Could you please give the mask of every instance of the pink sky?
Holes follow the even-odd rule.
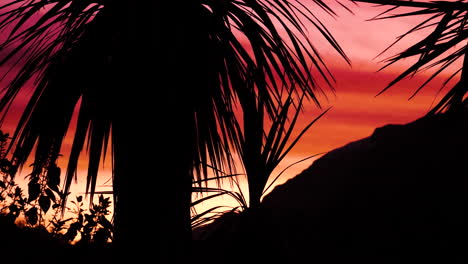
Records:
[[[381,72],[376,72],[384,65],[382,61],[426,36],[427,31],[412,35],[390,50],[382,56],[374,58],[399,36],[422,21],[423,17],[403,18],[389,20],[367,21],[386,9],[367,4],[359,4],[359,8],[349,3],[348,5],[356,15],[350,14],[332,1],[326,1],[335,9],[339,17],[335,19],[321,12],[315,13],[332,33],[352,61],[351,67],[347,65],[316,31],[310,29],[310,38],[318,48],[337,81],[335,85],[336,94],[327,93],[329,102],[322,100],[325,109],[331,105],[333,109],[314,125],[272,174],[273,178],[288,165],[309,156],[323,152],[327,152],[351,142],[371,135],[375,128],[388,124],[401,124],[410,122],[426,114],[430,108],[442,83],[449,74],[440,77],[424,89],[412,100],[407,101],[413,93],[426,79],[430,73],[423,73],[411,79],[406,79],[378,97],[375,96],[394,78],[411,64],[411,60],[404,61]],[[289,168],[276,183],[280,184],[293,177],[311,165],[312,159]],[[321,111],[312,104],[306,107],[304,114],[296,126],[299,131],[311,120],[315,118]],[[224,198],[202,205],[206,208],[221,204],[236,206],[235,202],[229,198]],[[244,195],[248,195],[246,191],[247,187],[243,184]],[[307,4],[312,1],[302,1]]]
[[[424,18],[410,18],[374,21],[364,21],[375,16],[385,9],[367,4],[359,4],[358,8],[349,3],[355,16],[336,6],[338,17],[334,19],[322,14],[318,15],[340,44],[352,61],[352,67],[348,66],[333,50],[329,49],[323,40],[318,42],[324,44],[319,46],[322,54],[334,75],[337,81],[335,87],[336,91],[335,95],[329,95],[329,102],[323,105],[334,107],[319,122],[314,125],[299,144],[293,151],[290,156],[299,159],[313,154],[332,150],[347,143],[370,135],[375,128],[390,123],[406,123],[421,117],[429,110],[437,91],[444,79],[440,78],[419,93],[416,97],[409,101],[408,99],[419,85],[427,78],[428,72],[404,81],[377,97],[376,96],[387,84],[407,67],[411,61],[407,61],[380,72],[375,72],[385,64],[381,61],[395,54],[399,51],[425,36],[423,32],[413,35],[391,50],[378,58],[373,59],[399,36],[418,23]],[[315,107],[310,105],[302,118],[303,122],[315,117],[320,111]],[[307,162],[293,170],[285,176],[283,180],[293,176],[311,164]],[[311,31],[311,38],[315,40],[318,33]]]
[[[422,75],[416,77],[412,80],[405,81],[380,96],[374,97],[393,78],[411,62],[400,63],[396,66],[377,73],[378,69],[384,65],[380,61],[394,54],[410,44],[422,38],[424,31],[419,34],[415,34],[379,58],[373,59],[400,35],[413,26],[423,18],[404,18],[369,22],[364,20],[374,17],[386,8],[375,8],[368,4],[359,4],[359,8],[350,3],[346,3],[353,11],[355,15],[349,13],[333,1],[324,1],[336,10],[338,17],[333,19],[313,6],[313,10],[317,10],[316,14],[333,34],[351,60],[352,66],[348,66],[326,43],[315,30],[310,29],[310,39],[315,43],[333,74],[337,80],[335,87],[336,91],[335,95],[329,93],[329,102],[322,100],[325,106],[333,106],[332,110],[314,125],[280,166],[277,171],[294,162],[307,156],[332,150],[347,143],[370,135],[375,128],[390,123],[407,123],[425,114],[430,107],[436,93],[440,79],[423,91],[411,101],[407,100],[422,81]],[[314,118],[321,112],[314,106],[308,106],[297,128],[301,129],[307,121]],[[310,165],[310,160],[288,171],[279,182],[283,182]],[[103,170],[102,182],[109,177],[110,167],[108,164]],[[9,132],[14,132],[11,124],[7,123],[3,129]],[[83,169],[80,176],[83,183],[87,172]],[[67,141],[62,152],[66,153],[71,141]],[[18,101],[19,105],[24,105],[24,97],[20,97]],[[313,1],[302,1],[309,4]],[[18,112],[13,114],[18,117]]]

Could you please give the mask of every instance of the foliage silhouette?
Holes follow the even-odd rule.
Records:
[[[57,240],[57,246],[65,247],[65,242],[72,242],[79,246],[106,247],[112,239],[113,226],[106,217],[110,214],[110,199],[100,195],[98,204],[91,203],[90,209],[83,209],[82,196],[77,197],[76,201],[71,202],[76,208],[65,208],[74,215],[65,217],[62,213],[62,202],[69,193],[64,193],[59,190],[60,178],[56,179],[60,170],[57,166],[53,157],[49,160],[48,170],[28,175],[28,196],[24,195],[20,186],[13,181],[12,167],[15,172],[15,163],[7,159],[6,148],[9,136],[0,131],[0,169],[1,173],[0,188],[0,215],[2,228],[10,228],[19,223],[32,232],[37,231]],[[4,242],[8,243],[8,236],[3,236]],[[80,233],[80,238],[75,237]],[[28,243],[26,240],[21,243]]]
[[[20,165],[24,163],[35,145],[35,170],[46,167],[46,159],[50,153],[58,155],[76,108],[79,113],[66,175],[65,193],[76,175],[80,154],[86,142],[89,155],[87,189],[93,197],[100,162],[111,140],[115,208],[116,242],[141,241],[132,227],[139,223],[131,215],[133,211],[144,211],[145,207],[140,201],[156,200],[165,217],[157,217],[157,226],[167,226],[153,235],[161,241],[186,240],[190,237],[190,199],[192,178],[201,179],[207,176],[207,168],[195,166],[195,176],[193,164],[206,164],[208,160],[217,168],[229,171],[231,164],[228,146],[240,152],[236,118],[233,113],[235,103],[247,92],[247,96],[257,96],[260,109],[273,118],[283,95],[298,91],[318,104],[316,93],[322,90],[315,85],[316,77],[311,68],[329,83],[333,81],[322,59],[308,38],[301,19],[305,19],[316,27],[329,44],[347,61],[346,55],[324,25],[299,1],[244,0],[240,1],[195,1],[146,3],[144,7],[131,4],[127,1],[31,0],[16,0],[0,6],[0,29],[5,38],[0,46],[3,53],[0,65],[23,63],[19,71],[12,71],[13,79],[2,92],[0,110],[6,115],[12,102],[30,80],[35,80],[34,91],[13,136],[14,156]],[[141,186],[135,177],[148,174],[143,167],[153,162],[154,149],[164,153],[158,160],[158,171],[147,177],[147,184]],[[313,0],[315,6],[331,15],[336,15],[322,0]],[[135,129],[137,137],[128,136],[128,127]],[[156,90],[157,98],[145,95],[152,89]],[[157,130],[153,129],[153,121],[158,123]],[[245,91],[246,87],[257,92]]]
[[[106,218],[110,213],[109,209],[110,205],[110,197],[105,198],[101,193],[98,204],[92,204],[88,214],[83,208],[82,196],[78,196],[76,200],[71,202],[75,207],[70,211],[76,215],[72,222],[67,229],[67,232],[63,235],[66,240],[70,242],[75,240],[76,236],[80,233],[81,238],[78,242],[79,245],[85,245],[104,246],[108,245],[110,240],[112,240],[112,236],[113,226]],[[61,228],[63,220],[53,223],[54,227]]]
[[[212,181],[219,181],[219,177],[205,179],[194,183],[193,192],[196,193],[206,194],[206,196],[202,196],[191,203],[192,213],[191,221],[193,229],[197,232],[193,237],[198,240],[206,238],[207,234],[203,234],[203,228],[217,220],[226,218],[226,216],[240,214],[250,209],[246,198],[239,183],[238,177],[244,174],[233,174],[231,175],[225,175],[221,178],[232,178],[235,188],[227,189],[220,187],[210,187],[199,185],[202,183],[206,183]],[[233,198],[237,202],[238,206],[233,207],[227,206],[214,206],[199,213],[196,209],[197,205],[212,199],[217,198],[221,196],[228,196]],[[262,198],[267,192],[282,175],[288,169],[297,164],[324,154],[326,153],[315,154],[290,164],[273,178],[268,186],[264,187],[262,194]],[[269,180],[272,175],[269,175]]]
[[[192,216],[191,219],[191,225],[192,229],[196,229],[211,223],[215,220],[227,214],[239,213],[248,209],[248,204],[244,194],[237,178],[238,175],[224,175],[227,177],[232,177],[234,184],[238,191],[230,190],[219,187],[213,187],[201,186],[196,183],[198,185],[193,187],[193,192],[196,193],[206,194],[206,196],[197,199],[191,203]],[[230,196],[240,205],[235,207],[219,206],[214,206],[203,211],[199,213],[196,209],[196,206],[208,200],[216,198],[222,196]],[[214,180],[218,180],[218,178],[211,178],[203,180],[204,183]]]
[[[0,212],[5,215],[6,219],[13,223],[21,216],[25,218],[26,224],[30,227],[45,226],[45,216],[53,204],[53,209],[60,207],[59,201],[65,196],[59,189],[60,179],[56,172],[61,170],[55,165],[55,158],[50,157],[47,167],[40,171],[36,171],[26,176],[29,179],[27,187],[27,197],[23,194],[23,190],[15,183],[13,178],[18,166],[15,161],[10,161],[7,157],[6,145],[9,139],[9,134],[5,134],[0,131],[0,152],[2,181],[0,179]]]
[[[197,228],[204,224],[210,223],[226,214],[231,214],[245,211],[250,208],[254,210],[260,206],[261,198],[281,175],[284,171],[280,172],[275,178],[271,179],[273,171],[289,153],[309,128],[331,109],[325,111],[306,125],[295,137],[291,138],[303,107],[303,97],[296,97],[289,93],[275,112],[275,117],[268,121],[259,101],[246,100],[243,105],[243,112],[242,127],[238,126],[237,134],[241,136],[239,142],[239,159],[245,173],[229,174],[223,172],[222,178],[233,179],[237,191],[229,190],[219,187],[208,187],[206,183],[219,179],[221,177],[210,178],[205,180],[194,182],[193,192],[205,192],[209,195],[192,202],[192,209],[198,204],[223,195],[227,195],[235,199],[239,206],[224,210],[226,206],[215,206],[200,213],[194,211],[192,218],[192,228]],[[239,183],[239,178],[245,175],[249,193],[248,204]],[[243,97],[249,99],[258,98],[257,95]],[[318,155],[313,155],[300,161],[304,161]],[[289,165],[286,169],[299,162]]]
[[[432,68],[436,68],[436,70],[421,86],[417,88],[410,100],[415,95],[437,76],[443,72],[449,71],[449,67],[463,59],[462,66],[453,71],[451,75],[440,89],[439,93],[455,76],[460,75],[460,79],[445,95],[431,111],[432,114],[438,112],[462,107],[466,107],[468,102],[465,97],[468,88],[467,84],[468,70],[467,45],[462,43],[468,38],[468,29],[466,16],[468,12],[468,3],[465,1],[458,1],[454,2],[446,1],[423,2],[413,1],[357,0],[357,2],[373,3],[383,5],[388,5],[393,6],[373,19],[393,19],[401,17],[414,16],[428,16],[425,20],[415,26],[407,32],[399,37],[389,48],[404,38],[413,33],[428,28],[434,29],[423,39],[402,52],[388,59],[386,64],[383,69],[399,61],[412,57],[417,57],[418,59],[415,63],[386,86],[380,93],[382,93],[406,77],[411,76],[419,72]],[[401,7],[413,7],[419,9],[415,11],[407,11],[395,14],[389,14],[390,11],[394,11]],[[462,47],[457,47],[460,43]]]

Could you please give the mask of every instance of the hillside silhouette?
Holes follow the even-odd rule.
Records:
[[[468,141],[467,110],[427,116],[405,125],[389,125],[376,129],[372,135],[331,151],[313,163],[308,169],[276,188],[263,199],[261,208],[242,214],[227,215],[210,226],[202,228],[194,232],[197,239],[230,245],[229,252],[239,251],[259,256],[292,257],[306,261],[319,260],[328,262],[355,261],[379,263],[420,263],[424,260],[451,263],[466,260],[466,208],[468,201],[466,194],[466,164]]]

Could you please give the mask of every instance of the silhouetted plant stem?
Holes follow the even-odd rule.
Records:
[[[263,170],[265,166],[264,162],[262,160],[262,149],[264,126],[264,105],[258,95],[256,95],[253,87],[249,87],[243,96],[240,97],[240,101],[243,109],[244,141],[244,147],[242,151],[242,159],[246,172],[249,185],[249,206],[255,208],[260,204],[260,200],[264,184],[264,174]]]

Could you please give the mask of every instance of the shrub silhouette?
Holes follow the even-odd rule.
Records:
[[[64,246],[68,243],[84,246],[108,246],[112,240],[113,226],[106,217],[110,215],[109,209],[111,205],[110,198],[105,198],[101,193],[97,204],[91,203],[90,209],[83,209],[83,196],[76,197],[76,201],[72,201],[74,208],[67,208],[63,202],[69,194],[60,191],[60,168],[56,165],[54,156],[49,158],[50,162],[46,168],[40,171],[34,171],[26,177],[29,181],[27,185],[27,195],[25,195],[23,189],[14,181],[12,176],[16,173],[17,167],[14,161],[8,159],[6,153],[6,147],[10,136],[0,131],[0,233],[6,246],[11,247],[29,243],[29,240],[46,242],[38,245],[45,247]],[[72,217],[64,218],[64,210],[72,213]],[[10,243],[13,238],[16,242]]]

